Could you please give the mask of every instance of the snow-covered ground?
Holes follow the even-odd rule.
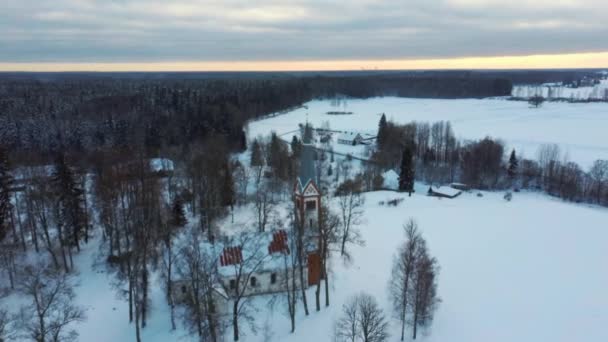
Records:
[[[427,197],[421,193],[409,196],[390,192],[375,192],[366,195],[366,224],[361,227],[366,246],[353,248],[354,264],[346,267],[337,257],[333,263],[331,306],[307,317],[300,314],[295,335],[289,334],[287,320],[279,307],[269,313],[276,341],[294,342],[315,341],[330,341],[332,323],[340,314],[342,305],[348,297],[361,291],[372,293],[388,313],[391,303],[386,294],[393,254],[403,239],[402,224],[410,217],[415,218],[428,241],[431,252],[440,262],[439,292],[442,301],[426,341],[500,342],[525,341],[608,341],[608,333],[604,326],[608,320],[608,273],[604,271],[608,257],[606,246],[608,239],[608,210],[567,203],[534,193],[517,193],[511,202],[503,201],[501,193],[484,193],[484,198],[468,192],[453,200]],[[381,206],[378,202],[404,196],[404,201],[397,207]],[[392,341],[398,338],[398,323],[391,322]],[[254,341],[264,341],[259,335]]]
[[[347,298],[362,291],[373,294],[390,317],[390,301],[386,293],[393,255],[403,239],[402,224],[411,217],[417,220],[433,254],[440,263],[439,292],[442,301],[428,335],[419,337],[424,341],[457,341],[469,342],[502,341],[599,342],[608,341],[608,304],[606,263],[608,259],[608,209],[569,203],[536,193],[515,193],[511,202],[504,201],[502,193],[484,192],[481,198],[474,193],[465,193],[453,200],[427,197],[425,185],[417,184],[417,192],[412,197],[389,191],[366,193],[365,223],[360,227],[366,246],[352,247],[353,263],[346,266],[337,255],[332,259],[331,290],[331,307],[314,312],[314,289],[308,289],[311,316],[305,317],[299,306],[295,334],[290,334],[284,306],[280,300],[271,305],[267,297],[256,297],[258,335],[254,334],[245,327],[242,341],[331,342],[332,326]],[[250,137],[268,134],[272,129],[279,133],[292,131],[307,117],[316,127],[329,120],[332,129],[375,133],[381,112],[385,112],[388,118],[399,122],[451,120],[458,136],[465,138],[480,138],[486,135],[502,138],[517,148],[525,147],[526,155],[534,157],[537,144],[555,142],[567,148],[571,159],[587,165],[595,158],[608,158],[608,142],[604,135],[608,126],[608,104],[547,103],[540,109],[529,109],[526,103],[502,100],[429,100],[394,98],[378,98],[369,100],[349,100],[346,108],[354,114],[347,116],[325,115],[332,108],[329,101],[308,102],[308,109],[299,109],[284,115],[251,123],[249,127]],[[87,321],[77,326],[80,341],[135,341],[134,327],[128,323],[128,305],[111,286],[112,277],[96,266],[100,249],[100,230],[96,236],[75,258],[80,286],[76,288],[76,301],[86,309]],[[147,327],[141,331],[143,342],[197,341],[178,324],[178,330],[171,332],[169,312],[160,283],[155,274],[150,296],[152,306]],[[221,223],[225,231],[256,228],[251,205],[236,208],[234,225],[230,216]],[[14,294],[1,304],[16,308],[23,300]],[[396,198],[404,199],[398,207],[392,207],[378,204]],[[397,340],[398,324],[391,319],[391,340]],[[266,339],[261,326],[269,324],[271,339]],[[286,215],[286,209],[280,206],[275,209],[281,215]],[[393,173],[388,185],[393,187],[396,180]],[[242,160],[246,165],[247,153],[242,153]]]
[[[567,87],[560,84],[527,85],[514,86],[512,92],[513,97],[528,98],[538,95],[551,99],[580,100],[604,100],[608,99],[608,79],[600,80],[600,84],[592,86],[573,88]]]
[[[353,115],[327,115],[326,112],[336,109],[329,100],[316,100],[307,103],[305,107],[294,110],[286,114],[249,123],[249,136],[265,135],[273,130],[280,134],[294,131],[299,123],[303,123],[307,119],[316,127],[320,127],[324,121],[328,121],[332,130],[353,131],[375,134],[381,114],[385,113],[388,119],[401,123],[416,121],[434,122],[444,120],[451,121],[456,136],[465,139],[480,139],[486,136],[503,139],[509,148],[515,148],[520,155],[535,159],[540,145],[548,143],[556,143],[562,147],[562,152],[568,156],[569,160],[579,163],[583,168],[587,168],[597,159],[608,159],[608,140],[605,135],[608,130],[608,103],[582,103],[548,102],[533,110],[525,101],[509,101],[505,99],[461,99],[455,100],[384,97],[368,99],[351,99],[346,101],[346,110],[353,111]]]
[[[439,293],[443,301],[437,313],[429,335],[421,339],[428,341],[498,342],[527,341],[608,341],[608,333],[604,325],[608,320],[608,274],[605,270],[608,253],[606,246],[608,239],[608,210],[563,202],[535,193],[517,193],[511,202],[503,201],[501,193],[484,193],[484,198],[468,192],[453,200],[433,198],[424,195],[425,187],[420,185],[412,197],[392,192],[375,192],[366,194],[365,224],[360,228],[367,245],[352,248],[353,264],[345,265],[337,256],[333,259],[331,306],[316,312],[305,318],[300,305],[295,335],[290,334],[285,309],[280,301],[269,307],[268,298],[256,298],[255,303],[259,311],[256,317],[259,326],[269,321],[274,341],[296,342],[315,341],[331,341],[332,323],[340,315],[342,305],[348,297],[362,291],[373,294],[388,314],[390,308],[387,287],[393,254],[403,238],[402,225],[410,216],[417,220],[433,254],[440,263]],[[77,290],[77,302],[87,308],[88,321],[78,326],[81,341],[134,341],[134,328],[128,324],[127,302],[117,298],[107,274],[92,267],[96,260],[98,240],[93,240],[77,259],[81,283]],[[152,310],[148,325],[142,332],[144,341],[196,341],[181,329],[171,333],[168,310],[160,286],[152,286]],[[378,202],[403,196],[404,200],[398,207],[383,206]],[[265,341],[261,331],[257,336],[247,331],[243,341]],[[394,338],[398,335],[398,324],[392,320],[391,331]],[[242,218],[247,217],[247,211],[236,214]],[[313,289],[309,289],[309,299],[313,301]]]

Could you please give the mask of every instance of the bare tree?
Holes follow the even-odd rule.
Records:
[[[17,318],[12,315],[7,311],[3,309],[0,309],[0,342],[11,341],[17,339],[18,332],[17,325]]]
[[[334,334],[335,341],[345,341],[354,342],[358,341],[369,342],[380,342],[387,341],[389,336],[388,331],[388,324],[384,314],[374,298],[370,295],[365,293],[361,293],[350,298],[348,302],[343,307],[343,316],[337,321]]]
[[[9,241],[5,241],[0,243],[0,269],[4,269],[5,274],[6,274],[9,281],[10,288],[13,289],[15,288],[17,276],[17,265],[16,261],[18,253],[18,245],[15,243],[10,243]]]
[[[293,216],[291,216],[291,227],[293,227],[286,232],[287,248],[282,252],[283,264],[283,276],[281,280],[283,286],[285,290],[285,297],[287,304],[287,312],[290,320],[291,328],[291,333],[295,332],[295,319],[298,297],[298,292],[305,284],[298,283],[298,254],[296,253],[297,249],[297,231],[295,225],[295,220]]]
[[[437,279],[438,267],[436,259],[429,256],[426,245],[422,239],[416,260],[415,271],[413,275],[413,283],[410,292],[410,300],[412,303],[412,315],[410,323],[413,329],[412,334],[414,340],[417,336],[417,331],[419,327],[429,327],[433,319],[434,313],[440,302],[437,293]]]
[[[393,304],[394,313],[399,320],[401,325],[401,340],[404,340],[405,334],[406,316],[410,310],[412,304],[408,300],[409,295],[413,281],[412,281],[421,242],[421,237],[418,231],[417,224],[412,218],[403,226],[406,237],[406,240],[399,248],[397,253],[394,258],[391,276],[389,283],[389,290],[390,298]]]
[[[232,319],[233,337],[234,341],[238,341],[240,337],[239,321],[243,319],[255,328],[255,319],[250,313],[250,302],[248,294],[253,286],[254,289],[258,282],[252,279],[262,266],[271,256],[268,252],[263,235],[259,234],[251,234],[245,233],[237,236],[227,238],[225,245],[226,247],[222,253],[230,253],[232,261],[223,267],[225,269],[224,274],[230,274],[230,281],[223,281],[219,283],[227,294],[228,293],[232,303]],[[233,253],[239,253],[240,250],[240,255],[235,258]]]
[[[217,270],[218,256],[210,249],[204,248],[203,242],[200,238],[200,230],[193,228],[188,234],[179,252],[180,260],[177,272],[182,280],[181,286],[173,291],[181,291],[183,298],[182,302],[186,309],[181,317],[184,324],[192,333],[196,333],[201,341],[208,341],[215,342],[220,340],[223,329],[222,321],[217,312],[213,297],[214,285],[219,282]]]
[[[173,240],[179,228],[181,228],[187,224],[183,204],[180,197],[174,198],[169,219],[165,217],[162,224],[161,237],[163,241],[163,246],[161,254],[163,268],[162,273],[165,280],[166,296],[168,304],[170,307],[170,312],[172,328],[174,330],[176,329],[175,320],[175,300],[172,286],[173,284],[173,278],[174,268],[176,261],[176,253],[173,247]],[[163,212],[164,216],[167,216],[167,213]]]
[[[528,102],[532,108],[539,108],[545,102],[545,98],[542,96],[537,94],[529,98]]]
[[[542,177],[544,185],[546,190],[551,193],[555,191],[556,184],[556,179],[559,161],[561,157],[561,154],[559,146],[555,144],[543,144],[538,149],[538,160],[540,167],[542,171]]]
[[[343,310],[342,317],[336,322],[334,330],[334,340],[337,342],[356,342],[358,339],[360,327],[359,324],[359,310],[357,301],[357,297],[352,297],[349,302],[343,305]]]
[[[360,232],[357,228],[363,221],[365,198],[361,194],[361,181],[357,180],[353,181],[347,180],[339,186],[336,192],[338,198],[338,202],[340,210],[342,227],[340,233],[340,255],[350,260],[350,256],[347,249],[348,244],[362,245],[363,243]]]
[[[20,318],[26,337],[37,342],[44,342],[51,341],[56,342],[77,340],[78,335],[76,331],[71,329],[75,323],[83,321],[85,317],[84,311],[79,307],[73,304],[74,294],[71,281],[67,274],[50,269],[45,263],[24,268],[19,287],[20,291],[31,300],[31,305],[23,306],[20,312]]]
[[[318,312],[320,309],[320,294],[321,278],[324,278],[325,290],[325,306],[329,307],[329,274],[328,269],[329,259],[334,245],[340,242],[339,229],[341,225],[340,218],[335,214],[331,212],[328,206],[321,206],[320,208],[319,221],[319,250],[321,265],[321,273],[322,277],[319,277],[317,284],[316,294],[316,308]]]
[[[308,256],[308,248],[313,244],[317,242],[306,229],[304,207],[300,205],[301,206],[294,205],[293,208],[294,227],[296,238],[296,251],[300,283],[305,284],[305,269],[308,262],[307,258]],[[305,315],[309,315],[308,303],[304,285],[301,285],[301,297],[304,309]]]
[[[259,187],[256,192],[254,204],[259,232],[264,232],[268,223],[271,219],[273,211],[274,206],[271,200],[271,195],[269,190],[264,182],[258,185]]]
[[[603,192],[603,188],[606,182],[608,182],[608,160],[596,160],[590,170],[589,173],[595,185],[595,190],[596,199],[597,203],[601,203],[602,194]]]
[[[232,166],[233,172],[233,177],[235,181],[236,185],[237,193],[237,198],[239,203],[246,203],[247,199],[250,174],[250,170],[238,161]]]

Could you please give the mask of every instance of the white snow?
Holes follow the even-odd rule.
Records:
[[[392,257],[403,237],[401,225],[411,216],[417,220],[433,254],[440,262],[439,293],[443,300],[428,335],[420,339],[424,341],[484,342],[541,341],[607,341],[608,301],[605,290],[608,286],[608,273],[604,271],[608,253],[606,249],[608,210],[567,203],[534,193],[517,193],[512,202],[504,202],[501,193],[485,193],[482,198],[466,193],[452,200],[429,197],[419,193],[411,197],[403,196],[404,200],[398,207],[381,206],[377,203],[396,197],[394,192],[375,192],[366,194],[366,224],[361,228],[366,246],[353,248],[354,264],[346,267],[337,257],[333,260],[331,306],[316,313],[313,308],[310,318],[300,312],[295,335],[290,335],[282,307],[269,312],[275,335],[274,341],[296,342],[315,341],[330,341],[332,324],[340,314],[341,306],[348,297],[361,291],[373,294],[388,314],[392,303],[387,296],[387,284],[391,271]],[[391,340],[398,340],[398,323],[391,321]],[[254,341],[264,341],[259,335]]]
[[[383,173],[383,187],[386,189],[397,190],[399,186],[399,176],[395,171],[391,169]]]
[[[364,291],[373,294],[390,318],[391,301],[387,295],[387,283],[390,276],[392,259],[397,247],[403,240],[402,224],[411,217],[417,220],[431,251],[440,264],[439,294],[443,300],[428,335],[418,337],[423,341],[486,342],[539,341],[562,342],[579,341],[608,342],[608,306],[606,262],[608,258],[608,209],[565,202],[537,193],[515,193],[511,202],[504,201],[502,192],[484,192],[482,198],[473,193],[464,193],[453,200],[425,196],[429,186],[417,182],[416,191],[411,197],[390,191],[366,193],[365,217],[360,228],[366,246],[351,247],[353,262],[346,265],[336,254],[333,258],[330,279],[330,307],[314,310],[314,288],[307,290],[311,315],[306,317],[299,302],[295,334],[291,334],[283,302],[257,296],[253,301],[259,311],[254,315],[260,328],[267,322],[275,342],[330,342],[333,322],[339,317],[343,303],[354,294]],[[251,123],[248,128],[250,137],[276,130],[279,134],[293,131],[306,116],[316,126],[329,120],[333,129],[375,134],[381,112],[397,122],[450,120],[458,136],[471,139],[489,135],[506,140],[508,144],[532,157],[540,143],[558,143],[567,149],[571,159],[587,165],[595,158],[608,158],[608,143],[605,134],[608,123],[608,105],[600,103],[583,104],[547,103],[538,109],[528,109],[527,103],[502,100],[421,100],[388,97],[365,100],[348,100],[349,116],[325,115],[331,108],[330,101],[311,101],[308,106],[283,115]],[[87,321],[77,326],[80,341],[135,341],[134,325],[128,323],[128,303],[117,295],[111,284],[113,277],[96,265],[100,251],[100,232],[97,228],[96,235],[75,259],[80,285],[76,290],[76,302],[87,309]],[[169,311],[158,274],[153,273],[150,297],[151,309],[147,327],[141,331],[145,342],[197,341],[196,336],[188,336],[180,324],[175,332],[170,330]],[[220,223],[225,231],[255,228],[252,205],[235,208],[234,225],[230,215]],[[260,330],[255,336],[244,323],[242,341],[267,342]],[[23,299],[15,293],[0,304],[16,310]],[[398,174],[390,171],[384,174],[387,188],[397,187]],[[397,340],[399,328],[397,322],[391,319],[391,340]],[[395,198],[404,198],[397,208],[379,204]],[[286,195],[283,204],[275,209],[283,218],[288,214]],[[225,340],[232,340],[229,332]]]
[[[453,200],[429,197],[423,192],[416,192],[412,197],[400,196],[405,200],[397,207],[382,206],[378,202],[396,198],[395,192],[366,193],[365,224],[360,228],[367,245],[352,248],[353,264],[345,265],[338,256],[334,257],[331,278],[331,305],[317,313],[314,309],[314,288],[308,291],[312,315],[304,317],[300,304],[295,335],[290,334],[283,304],[279,301],[271,305],[267,297],[255,298],[254,303],[260,311],[256,316],[259,326],[269,321],[276,342],[331,341],[332,322],[339,316],[342,305],[349,296],[364,290],[373,294],[388,314],[391,302],[386,292],[393,254],[403,237],[401,224],[411,217],[417,220],[433,254],[440,263],[439,293],[442,301],[428,336],[421,336],[422,341],[486,342],[541,341],[577,341],[602,342],[608,340],[605,324],[608,320],[608,273],[604,272],[608,255],[606,247],[608,214],[606,209],[568,203],[535,193],[517,193],[511,202],[504,202],[501,193],[486,192],[482,198],[468,192]],[[77,289],[77,302],[87,308],[87,321],[78,326],[81,341],[134,341],[134,327],[128,323],[128,303],[117,297],[110,284],[111,278],[104,272],[93,267],[99,250],[97,237],[75,259],[82,283]],[[174,332],[170,331],[168,308],[160,285],[151,286],[152,310],[148,325],[142,332],[144,341],[197,341],[180,327]],[[255,335],[245,328],[244,341],[264,341],[262,334]],[[391,332],[394,341],[398,334],[398,324],[391,319]],[[155,284],[161,284],[155,276]]]
[[[520,156],[536,159],[538,148],[541,144],[556,143],[562,147],[562,151],[570,160],[579,163],[585,170],[597,159],[608,159],[608,140],[605,135],[608,130],[608,103],[584,103],[546,102],[539,108],[530,108],[527,102],[502,99],[461,99],[455,100],[384,97],[364,100],[354,99],[347,100],[347,108],[354,114],[346,116],[327,115],[326,112],[332,109],[331,100],[317,100],[309,102],[305,106],[282,115],[267,119],[249,123],[249,136],[265,135],[274,130],[279,134],[293,131],[307,118],[316,127],[320,127],[324,121],[328,121],[334,130],[355,131],[363,133],[376,134],[379,120],[382,113],[386,114],[387,119],[401,123],[407,123],[412,121],[433,122],[444,120],[451,122],[456,136],[465,139],[481,139],[487,136],[503,139],[507,145],[507,149],[515,148]],[[364,147],[354,146],[360,149],[357,154],[364,154]],[[334,143],[334,148],[340,146]]]
[[[174,164],[172,160],[165,158],[153,158],[149,160],[149,162],[151,170],[156,172],[163,171],[169,172],[174,170]]]

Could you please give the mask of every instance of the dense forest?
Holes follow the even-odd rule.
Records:
[[[395,75],[313,76],[263,76],[236,78],[183,79],[175,78],[154,79],[130,77],[72,77],[68,75],[51,79],[8,77],[0,80],[0,140],[7,150],[11,152],[14,162],[28,162],[28,158],[45,158],[48,163],[55,152],[62,151],[83,156],[109,148],[144,148],[147,154],[154,155],[162,148],[173,147],[186,151],[192,143],[200,142],[212,133],[225,136],[232,150],[242,150],[245,146],[244,125],[246,121],[295,107],[315,98],[329,98],[337,95],[361,98],[390,95],[416,97],[457,98],[510,95],[512,84],[505,79],[453,75],[448,77]]]

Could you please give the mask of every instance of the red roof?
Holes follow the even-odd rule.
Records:
[[[236,246],[238,247],[228,247],[224,248],[223,252],[220,257],[220,265],[223,266],[240,264],[241,263],[243,258],[242,255],[242,251],[241,246]]]
[[[287,234],[285,230],[279,230],[273,233],[273,238],[271,242],[268,247],[269,254],[278,253],[278,252],[288,254],[289,250],[287,243],[288,239]]]

